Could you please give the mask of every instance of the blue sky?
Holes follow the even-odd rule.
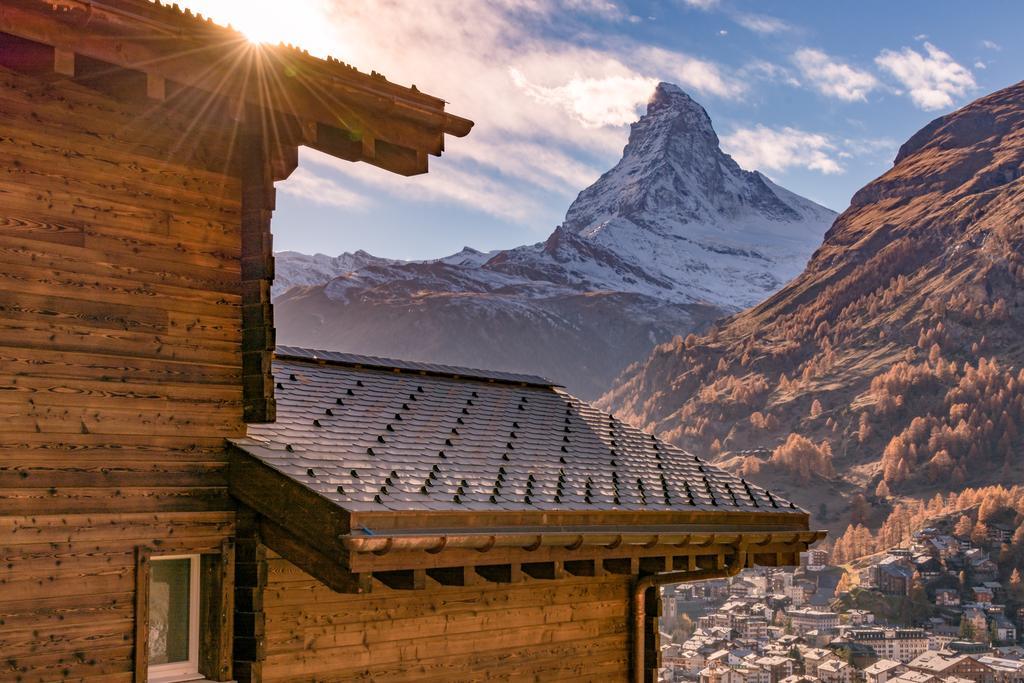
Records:
[[[927,122],[978,97],[1024,79],[1023,2],[860,1],[856,2],[745,2],[736,0],[385,0],[188,0],[182,4],[238,27],[258,39],[296,43],[418,88],[449,100],[449,110],[477,121],[467,139],[449,139],[445,157],[432,159],[429,175],[406,179],[304,150],[297,173],[278,187],[278,209],[274,220],[275,248],[332,254],[363,249],[380,256],[411,259],[444,256],[468,245],[485,251],[543,240],[559,222],[576,194],[618,160],[632,122],[659,80],[677,83],[707,108],[725,149],[746,168],[759,170],[786,187],[841,212],[855,190],[888,168],[900,144]]]

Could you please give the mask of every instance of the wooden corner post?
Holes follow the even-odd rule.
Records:
[[[235,566],[235,598],[233,650],[233,673],[237,683],[257,683],[262,680],[262,668],[265,657],[265,616],[263,608],[263,600],[268,574],[266,548],[261,542],[258,515],[249,508],[241,507],[238,512]]]
[[[270,291],[274,276],[274,262],[271,229],[271,219],[275,204],[275,194],[266,137],[263,132],[251,124],[243,124],[243,132],[239,137],[242,187],[241,248],[242,313],[242,348],[244,421],[252,423],[273,422],[276,416],[271,360],[275,344],[275,335]]]

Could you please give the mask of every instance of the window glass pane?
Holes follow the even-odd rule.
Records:
[[[152,561],[149,612],[149,664],[162,664],[189,661],[190,558],[165,560]]]

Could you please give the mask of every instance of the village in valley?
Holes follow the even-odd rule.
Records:
[[[749,569],[730,579],[682,585],[664,589],[661,632],[662,682],[743,683],[1017,683],[1024,681],[1024,647],[1020,642],[1024,621],[1024,597],[1019,558],[1022,536],[1017,525],[989,524],[980,533],[969,516],[948,515],[910,532],[906,543],[837,565],[829,551],[816,548],[802,554],[799,567]]]

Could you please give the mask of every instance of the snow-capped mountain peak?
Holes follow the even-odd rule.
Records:
[[[467,247],[452,256],[427,261],[391,262],[356,253],[339,256],[333,278],[317,288],[296,289],[276,299],[280,338],[286,343],[532,372],[560,379],[585,396],[601,390],[626,364],[645,355],[653,345],[698,328],[712,318],[734,312],[765,298],[801,270],[832,221],[834,213],[778,186],[759,173],[744,170],[722,151],[707,111],[675,85],[661,83],[654,92],[643,117],[632,126],[621,160],[573,202],[563,222],[544,242],[487,254]],[[278,273],[289,273],[291,256],[278,256]],[[327,270],[332,264],[319,257],[302,257]],[[366,262],[353,268],[356,256]]]
[[[562,227],[632,265],[647,275],[639,279],[614,264],[589,268],[588,281],[607,279],[607,284],[680,301],[700,301],[735,310],[759,301],[800,271],[836,214],[778,186],[756,171],[745,171],[721,148],[707,111],[677,86],[663,83],[656,88],[643,117],[633,125],[620,162],[579,195],[569,209]]]

